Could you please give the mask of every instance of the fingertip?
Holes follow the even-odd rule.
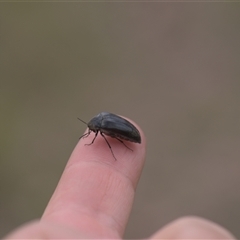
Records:
[[[235,239],[235,238],[231,233],[221,226],[213,222],[199,217],[191,216],[186,216],[188,217],[183,217],[176,220],[168,224],[153,235],[150,239]]]
[[[140,127],[133,121],[127,118],[123,117],[135,126],[138,130],[140,134],[141,139],[141,143],[137,143],[125,140],[121,140],[125,143],[118,142],[120,141],[110,136],[105,135],[105,139],[99,132],[95,139],[96,133],[92,132],[86,137],[80,139],[71,156],[69,163],[84,161],[90,162],[95,161],[105,164],[107,164],[121,171],[125,171],[129,170],[134,172],[136,168],[142,169],[145,161],[146,149],[146,139],[144,133]],[[87,129],[83,135],[84,135],[89,131]],[[108,145],[109,142],[110,148]]]

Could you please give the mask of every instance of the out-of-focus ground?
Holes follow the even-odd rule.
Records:
[[[2,236],[23,222],[40,217],[60,177],[69,156],[86,127],[76,119],[80,117],[87,121],[101,111],[108,111],[134,119],[143,129],[149,142],[146,163],[137,191],[135,202],[125,236],[127,238],[143,238],[150,235],[159,228],[175,218],[187,215],[197,215],[213,220],[229,229],[239,238],[240,234],[240,106],[240,58],[239,3],[106,3],[62,3],[33,3],[0,3],[0,103],[1,109],[0,158],[0,235]]]

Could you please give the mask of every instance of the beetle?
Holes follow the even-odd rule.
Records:
[[[93,139],[91,143],[84,145],[92,145],[94,142],[99,132],[100,132],[101,135],[105,140],[107,144],[110,149],[115,160],[117,160],[112,150],[111,146],[104,135],[109,136],[116,139],[122,143],[127,148],[133,151],[133,150],[126,145],[122,140],[125,140],[140,144],[141,142],[141,137],[139,132],[137,128],[131,123],[125,119],[119,116],[112,113],[106,112],[102,112],[100,113],[94,117],[87,123],[79,118],[78,119],[88,126],[88,132],[81,136],[79,139],[88,137],[92,131],[93,132],[95,133],[95,137]]]

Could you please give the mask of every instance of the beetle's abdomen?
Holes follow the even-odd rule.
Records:
[[[100,132],[101,132],[109,136],[114,138],[115,137],[125,140],[137,143],[141,143],[141,139],[140,134],[136,127],[131,123],[125,119],[118,116],[114,114],[110,114],[103,116],[102,121],[101,128]]]

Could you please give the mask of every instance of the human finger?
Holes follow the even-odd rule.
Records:
[[[150,239],[209,239],[226,239],[230,240],[231,239],[235,239],[233,235],[225,229],[219,225],[215,223],[205,219],[198,217],[185,217],[178,219],[168,224],[153,235]]]
[[[79,141],[70,158],[64,171],[57,187],[42,217],[42,221],[49,221],[67,225],[72,228],[86,232],[91,238],[117,238],[122,236],[131,210],[135,191],[143,166],[145,157],[145,140],[143,132],[139,129],[142,140],[141,144],[124,141],[126,145],[134,151],[129,150],[125,146],[115,139],[106,137],[113,150],[117,160],[114,159],[104,138],[98,136],[93,144],[89,146],[84,146],[92,141],[94,134],[90,134],[90,136]]]

